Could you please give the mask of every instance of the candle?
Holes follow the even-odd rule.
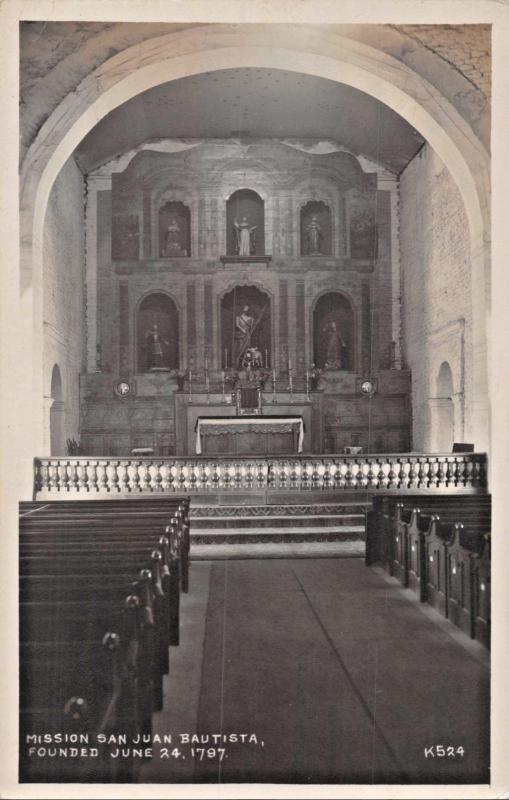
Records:
[[[225,372],[223,369],[222,374],[222,380],[224,384],[225,378]]]
[[[205,368],[206,372],[208,368],[208,360],[206,356],[205,358]]]
[[[290,372],[292,368],[292,364],[290,358],[288,362],[288,368]]]
[[[225,348],[224,353],[224,363],[226,369],[228,366],[227,352],[227,348]]]
[[[266,348],[265,350],[265,366],[267,369],[268,365],[268,352]]]

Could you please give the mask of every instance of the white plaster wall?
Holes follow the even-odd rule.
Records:
[[[400,181],[400,238],[402,281],[402,318],[404,359],[412,374],[413,446],[414,450],[433,450],[436,445],[436,415],[433,411],[437,390],[436,382],[441,362],[448,360],[453,373],[455,412],[455,438],[475,442],[473,429],[472,322],[472,285],[468,221],[459,191],[446,167],[427,144],[403,172]]]
[[[79,375],[82,370],[85,348],[85,324],[84,264],[85,260],[84,235],[84,180],[72,157],[65,164],[55,182],[50,195],[45,223],[43,247],[43,382],[44,404],[44,450],[47,455],[50,449],[49,412],[51,405],[51,377],[53,365],[58,364],[62,378],[62,391],[65,408],[65,437],[79,438]]]

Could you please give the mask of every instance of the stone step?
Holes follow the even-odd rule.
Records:
[[[191,561],[198,561],[242,559],[291,558],[363,558],[365,554],[365,543],[361,541],[346,541],[342,542],[308,542],[276,543],[268,542],[248,544],[196,544],[191,547]]]
[[[277,535],[280,536],[294,536],[332,534],[337,533],[343,536],[349,534],[357,538],[365,533],[365,525],[350,525],[320,526],[312,525],[293,528],[289,526],[277,526],[263,527],[256,524],[249,527],[235,527],[227,528],[221,527],[195,528],[193,523],[191,526],[191,541],[196,537],[237,536],[241,537],[246,535],[269,536]]]
[[[323,503],[308,504],[304,503],[296,504],[259,504],[255,505],[246,503],[235,505],[224,504],[214,505],[204,503],[200,505],[191,504],[190,517],[196,519],[211,516],[227,517],[241,515],[257,517],[278,516],[292,517],[301,515],[308,516],[347,515],[349,514],[363,515],[366,509],[371,507],[370,503],[358,501],[339,504],[335,503],[331,504]]]
[[[306,523],[321,528],[333,526],[364,525],[364,515],[329,515],[317,517],[310,515],[297,515],[289,517],[275,515],[260,517],[245,516],[241,514],[237,516],[213,516],[195,517],[190,520],[193,529],[201,529],[212,527],[230,528],[235,527],[274,527],[278,528],[287,527],[303,527]]]

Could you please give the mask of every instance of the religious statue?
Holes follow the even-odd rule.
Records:
[[[337,327],[336,322],[332,321],[324,328],[324,333],[328,333],[328,338],[326,350],[326,358],[325,367],[329,369],[342,369],[344,365],[343,353],[346,345]]]
[[[240,313],[235,316],[235,329],[234,366],[238,367],[241,366],[243,357],[249,346],[254,324],[254,319],[249,313],[249,308],[246,304]]]
[[[236,233],[237,243],[238,256],[249,256],[251,252],[251,237],[257,226],[250,226],[245,215],[240,224],[235,218],[234,223]]]
[[[307,227],[307,232],[308,254],[310,255],[321,254],[321,243],[322,235],[321,228],[317,220],[316,216],[312,216],[311,222]]]
[[[149,356],[148,360],[149,364],[149,369],[153,370],[158,369],[164,369],[165,365],[163,363],[163,345],[169,346],[169,342],[159,335],[158,325],[154,323],[153,328],[146,332],[145,336],[148,348],[149,348]]]
[[[181,230],[179,224],[176,219],[172,219],[170,224],[167,229],[165,245],[165,251],[167,255],[176,254],[181,254],[182,250],[181,239]]]

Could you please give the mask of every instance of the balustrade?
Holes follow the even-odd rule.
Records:
[[[75,457],[34,459],[34,496],[39,499],[61,495],[110,496],[157,493],[193,494],[214,492],[284,491],[303,491],[428,492],[436,491],[483,492],[486,488],[486,454],[465,453],[461,454],[385,454],[272,457],[212,457],[146,458],[95,458]]]

